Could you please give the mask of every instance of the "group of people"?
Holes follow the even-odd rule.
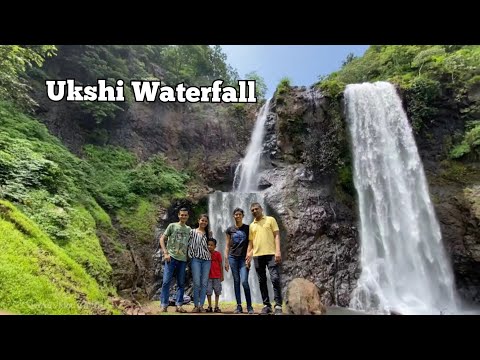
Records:
[[[223,269],[227,272],[231,270],[234,282],[234,289],[237,305],[234,313],[243,313],[240,285],[244,288],[247,313],[254,314],[248,277],[252,261],[257,273],[260,291],[264,306],[260,314],[282,314],[282,298],[280,278],[281,251],[279,229],[275,218],[263,214],[262,206],[258,203],[251,203],[250,210],[254,218],[253,222],[249,225],[243,223],[244,210],[237,208],[233,210],[234,224],[225,230],[226,239],[224,261],[220,252],[216,251],[217,240],[212,237],[212,233],[209,229],[209,219],[207,214],[199,215],[197,228],[193,229],[186,224],[189,217],[188,209],[181,208],[178,214],[179,222],[169,224],[165,231],[160,238],[160,246],[164,255],[164,270],[160,304],[163,312],[167,312],[167,308],[169,304],[170,286],[175,272],[177,285],[176,300],[176,312],[185,313],[183,306],[186,264],[189,259],[193,280],[193,289],[194,313],[215,312],[221,312],[219,305],[219,297],[222,291]],[[266,271],[268,267],[274,292],[275,308],[273,309],[269,298]],[[206,296],[208,301],[208,309],[203,308]],[[213,308],[211,296],[215,293],[215,303]]]

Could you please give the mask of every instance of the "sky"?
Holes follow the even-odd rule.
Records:
[[[339,69],[349,53],[359,56],[363,55],[369,45],[222,45],[223,52],[227,55],[227,62],[239,72],[240,79],[244,79],[245,74],[255,70],[264,79],[268,88],[266,98],[272,96],[281,79],[287,76],[291,81],[292,86],[309,86],[317,82],[320,75],[326,75]]]

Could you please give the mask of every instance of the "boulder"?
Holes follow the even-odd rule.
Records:
[[[321,291],[315,284],[305,279],[299,278],[294,278],[288,285],[286,295],[286,299],[287,313],[297,315],[322,315],[326,313],[326,308],[321,301]]]

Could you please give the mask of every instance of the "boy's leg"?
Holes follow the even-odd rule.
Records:
[[[219,302],[219,298],[221,294],[222,290],[222,287],[220,279],[213,279],[214,283],[215,297],[215,312],[221,312],[221,311],[218,306]]]
[[[210,311],[212,307],[211,302],[211,296],[213,292],[213,279],[208,279],[207,292],[208,307],[208,311]]]

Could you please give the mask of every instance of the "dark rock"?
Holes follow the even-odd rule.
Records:
[[[356,240],[356,230],[354,224],[354,213],[331,196],[331,185],[321,185],[315,182],[304,183],[298,178],[299,168],[293,165],[288,165],[282,168],[264,171],[262,175],[266,177],[272,186],[263,191],[267,203],[270,209],[270,213],[278,219],[281,232],[282,250],[284,256],[282,278],[282,285],[286,285],[294,278],[301,277],[313,282],[317,286],[325,289],[321,296],[321,301],[326,305],[337,305],[345,307],[349,305],[349,296],[356,283],[355,273],[358,267],[357,258],[358,244]]]
[[[258,187],[261,191],[262,190],[267,188],[273,185],[267,180],[263,178],[262,178],[259,180]]]

